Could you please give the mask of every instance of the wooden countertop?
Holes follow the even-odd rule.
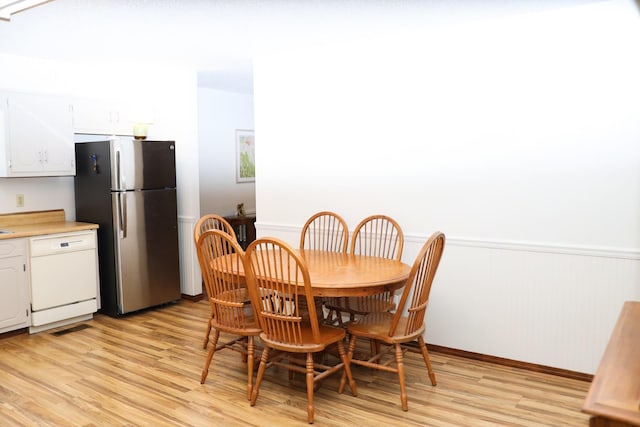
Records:
[[[11,233],[0,233],[0,240],[35,236],[39,235],[63,233],[96,229],[100,226],[96,224],[82,222],[66,221],[63,209],[58,210],[38,211],[18,213],[0,214],[0,230],[7,231]]]
[[[591,426],[640,426],[640,302],[627,300],[624,304],[591,386],[582,410],[587,413],[594,415],[590,423]]]

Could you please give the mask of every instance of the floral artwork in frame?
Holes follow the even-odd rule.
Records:
[[[238,183],[245,182],[255,182],[255,147],[254,130],[236,130],[235,134],[236,138],[236,180]]]

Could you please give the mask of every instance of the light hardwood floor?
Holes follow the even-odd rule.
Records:
[[[206,384],[200,385],[199,380],[206,353],[201,346],[209,309],[206,302],[181,301],[177,304],[118,319],[100,315],[83,324],[90,327],[58,335],[52,332],[70,329],[65,327],[32,335],[22,334],[0,340],[0,425],[49,426],[275,426],[306,425],[306,396],[304,382],[298,378],[290,385],[286,371],[268,370],[255,408],[246,401],[246,370],[239,354],[228,350],[219,351],[214,357]],[[353,398],[348,389],[341,396],[336,392],[339,378],[328,378],[315,395],[315,426],[588,426],[588,416],[579,412],[590,383],[435,353],[430,354],[439,385],[432,387],[419,354],[408,353],[406,357],[409,412],[401,411],[398,385],[394,374],[353,367],[359,395]]]

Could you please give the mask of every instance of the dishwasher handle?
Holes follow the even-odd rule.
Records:
[[[43,256],[68,253],[87,250],[93,250],[97,247],[95,231],[84,231],[68,234],[60,234],[32,237],[29,240],[30,250],[29,248],[30,257],[35,258]]]

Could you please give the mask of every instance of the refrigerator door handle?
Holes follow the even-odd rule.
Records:
[[[126,197],[126,193],[120,192],[118,195],[118,220],[120,233],[122,238],[127,238],[127,216]]]
[[[121,150],[118,148],[116,148],[115,153],[115,170],[116,186],[116,190],[124,190],[126,187],[126,181],[124,176],[122,172]]]

